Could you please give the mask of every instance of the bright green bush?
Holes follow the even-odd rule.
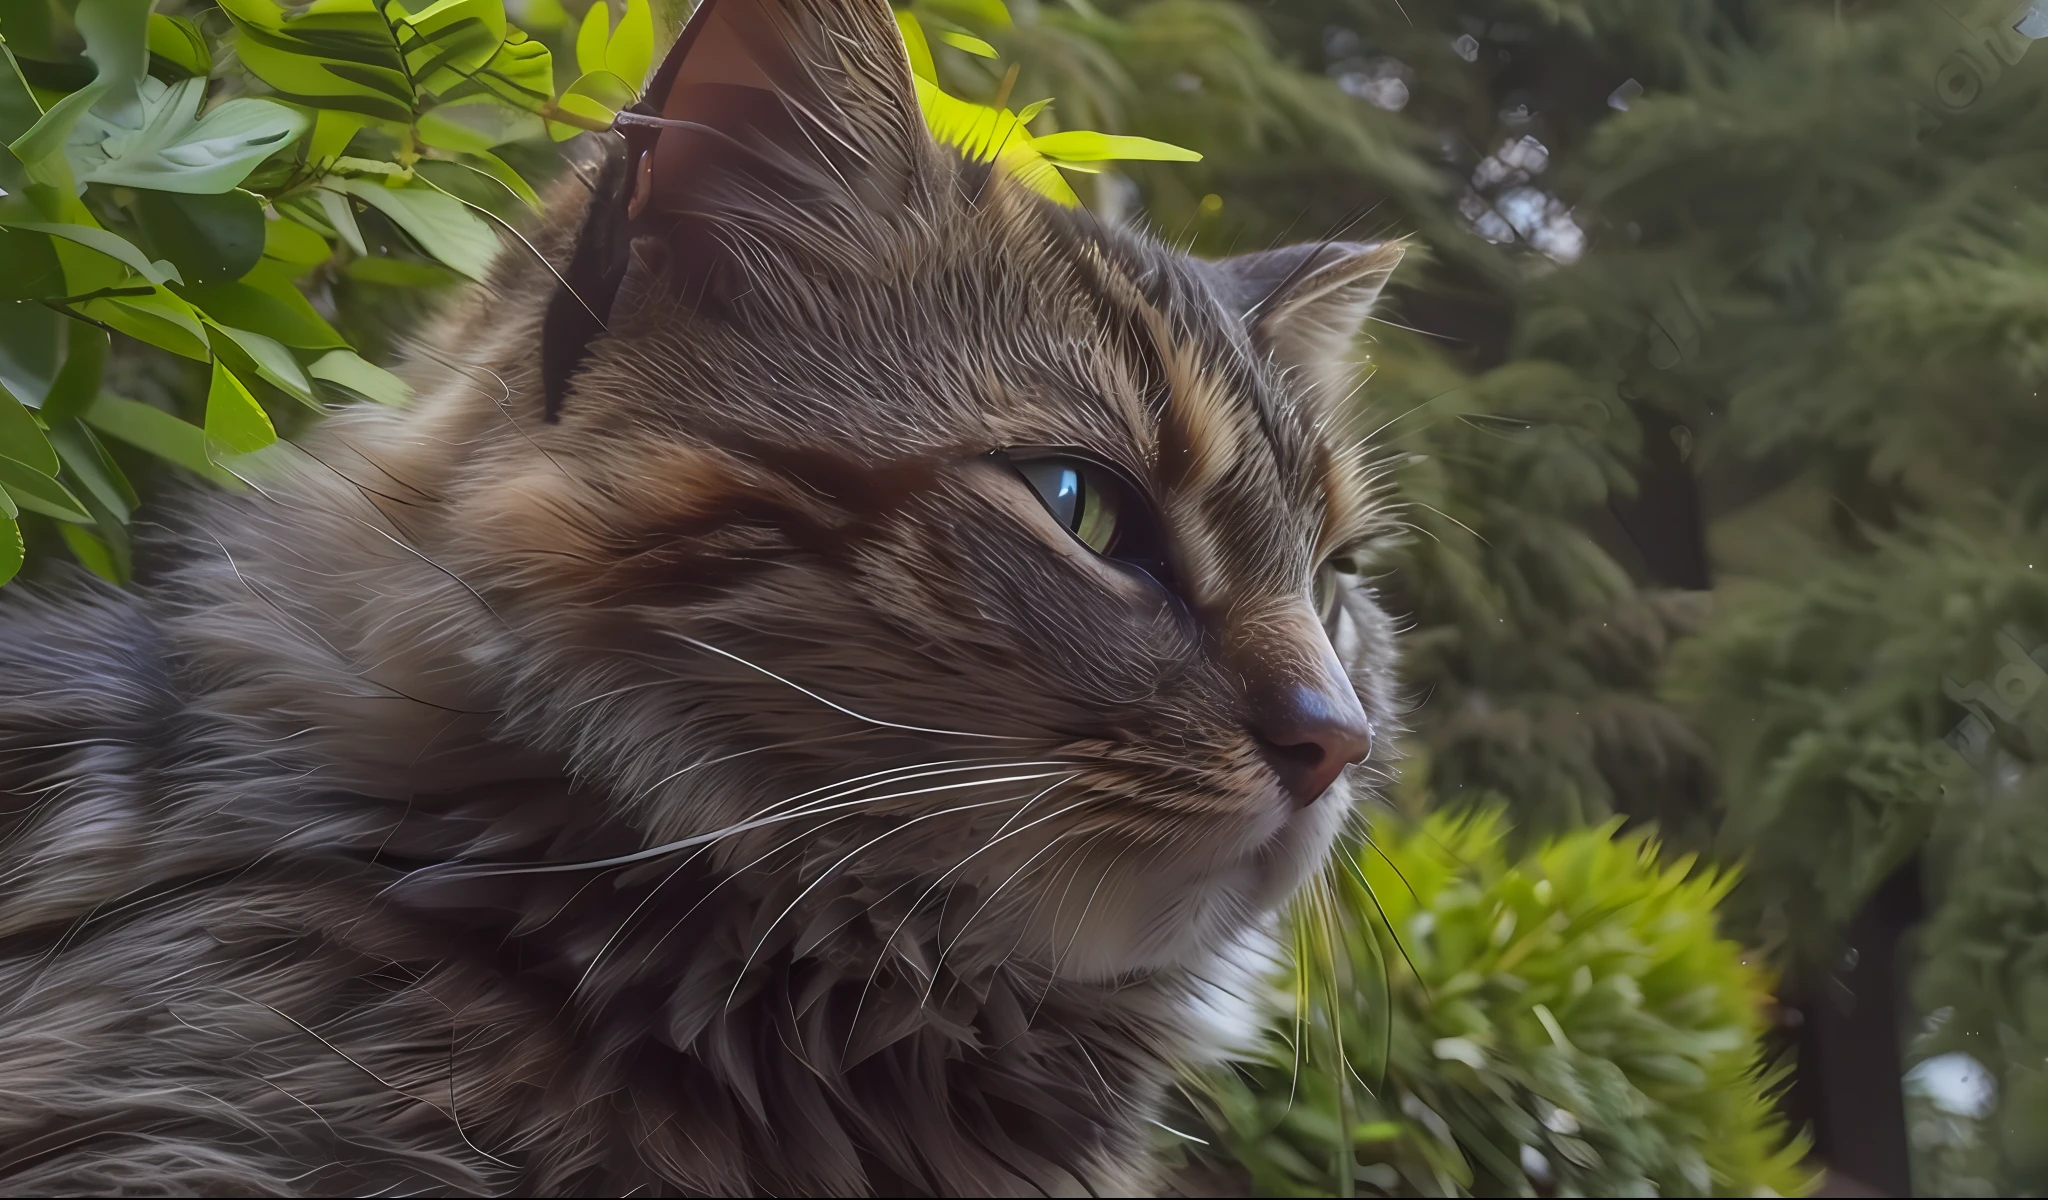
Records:
[[[1684,860],[1664,865],[1647,835],[1617,833],[1618,823],[1566,833],[1513,860],[1497,809],[1465,817],[1435,816],[1413,826],[1375,830],[1379,853],[1368,849],[1305,918],[1317,927],[1300,939],[1316,963],[1332,921],[1352,963],[1386,962],[1337,988],[1320,978],[1286,980],[1302,1003],[1292,1029],[1282,1015],[1258,1060],[1216,1081],[1203,1100],[1222,1144],[1263,1194],[1345,1195],[1347,1172],[1361,1194],[1766,1195],[1808,1191],[1802,1143],[1789,1137],[1769,1098],[1777,1078],[1760,1061],[1767,979],[1737,945],[1718,936],[1714,910],[1734,877]],[[1336,1040],[1352,1075],[1314,1067],[1314,1045]]]

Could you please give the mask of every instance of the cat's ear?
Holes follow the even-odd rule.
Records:
[[[1295,246],[1230,258],[1213,264],[1224,301],[1245,321],[1255,341],[1285,365],[1306,368],[1320,375],[1338,370],[1348,348],[1375,305],[1405,250],[1400,243],[1359,243],[1327,242]]]
[[[630,213],[693,211],[711,176],[728,172],[784,177],[764,182],[801,186],[806,171],[837,184],[907,169],[920,144],[928,142],[901,33],[887,0],[703,0],[649,84],[642,109],[665,124],[626,127],[637,150]]]
[[[643,100],[621,115],[616,128],[623,137],[599,178],[566,274],[547,311],[542,338],[542,373],[548,419],[554,419],[592,340],[604,332],[627,276],[637,263],[662,262],[682,286],[703,292],[728,264],[721,227],[735,221],[773,224],[777,209],[822,202],[899,203],[920,156],[930,150],[902,37],[887,0],[702,0],[648,85]]]

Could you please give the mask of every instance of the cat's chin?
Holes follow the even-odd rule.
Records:
[[[1295,810],[1234,846],[1203,856],[1189,850],[1173,862],[1163,853],[1157,865],[1110,876],[1095,898],[1095,908],[1077,931],[1071,924],[1054,933],[1067,941],[1059,957],[1058,976],[1078,982],[1107,982],[1139,972],[1179,969],[1202,971],[1242,941],[1247,931],[1267,926],[1271,918],[1326,861],[1330,847],[1355,801],[1347,783],[1341,780],[1315,803]]]

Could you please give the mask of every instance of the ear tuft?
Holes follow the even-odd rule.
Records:
[[[1286,364],[1326,374],[1339,365],[1405,252],[1400,242],[1362,243],[1322,242],[1230,258],[1212,265],[1222,298],[1246,323],[1256,341]]]

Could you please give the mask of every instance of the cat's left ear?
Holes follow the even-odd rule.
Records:
[[[1286,366],[1307,368],[1321,377],[1339,370],[1350,344],[1373,309],[1405,250],[1399,242],[1371,243],[1324,242],[1289,247],[1231,258],[1212,264],[1221,298],[1245,321],[1255,342]]]
[[[887,0],[701,0],[638,103],[617,118],[617,138],[583,220],[568,269],[546,313],[541,346],[547,420],[554,419],[591,345],[614,321],[614,301],[633,292],[631,274],[643,241],[685,291],[700,299],[715,293],[721,279],[738,273],[732,244],[785,223],[788,214],[851,204],[872,208],[900,207],[921,155],[932,153],[901,32]]]

